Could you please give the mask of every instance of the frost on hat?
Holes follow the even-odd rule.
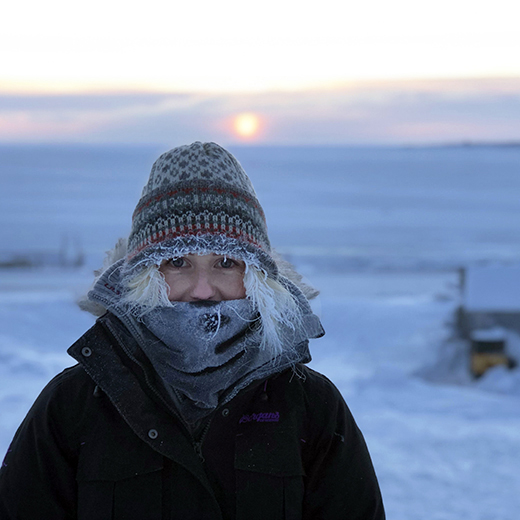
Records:
[[[192,144],[172,149],[159,157],[152,167],[151,173],[132,218],[132,227],[128,243],[127,263],[129,267],[141,264],[159,263],[163,259],[183,256],[187,254],[207,254],[212,252],[240,259],[266,270],[270,276],[277,277],[276,265],[272,258],[265,217],[251,182],[237,160],[228,152],[217,144],[196,142]]]

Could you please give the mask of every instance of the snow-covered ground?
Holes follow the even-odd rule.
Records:
[[[464,346],[450,339],[452,314],[459,302],[457,265],[484,259],[515,259],[520,252],[516,234],[520,228],[520,205],[516,202],[520,181],[514,175],[520,165],[520,150],[441,151],[384,152],[374,159],[365,151],[353,153],[348,162],[337,150],[306,152],[299,169],[293,166],[297,153],[273,151],[271,164],[266,151],[245,150],[243,163],[250,172],[265,208],[274,241],[322,293],[314,304],[328,334],[312,343],[313,367],[329,376],[342,392],[366,437],[380,482],[389,520],[517,520],[520,508],[520,370],[493,369],[476,383],[468,375]],[[23,249],[27,239],[39,250],[62,230],[80,229],[88,265],[81,270],[50,268],[0,270],[0,450],[4,453],[16,428],[42,387],[52,376],[73,362],[64,352],[94,321],[76,307],[75,301],[91,280],[90,269],[101,261],[100,249],[110,247],[127,223],[136,195],[137,172],[131,169],[128,163],[132,186],[117,192],[118,179],[102,180],[110,169],[103,162],[83,161],[91,165],[74,182],[49,166],[50,180],[21,186],[8,177],[0,159],[0,181],[10,189],[0,193],[0,242]],[[52,202],[38,201],[38,219],[28,209],[39,192],[51,197]],[[81,197],[90,175],[96,177],[97,187]],[[516,355],[520,353],[520,339],[512,334],[509,340]],[[491,182],[488,175],[498,167],[504,176]],[[120,197],[112,208],[106,190]],[[32,177],[21,165],[18,180]],[[289,169],[286,179],[276,173],[285,164]],[[311,175],[321,165],[331,174]],[[418,176],[428,172],[429,178],[413,177],[413,164]],[[350,174],[341,178],[341,168],[348,167]],[[468,172],[477,167],[474,177]]]

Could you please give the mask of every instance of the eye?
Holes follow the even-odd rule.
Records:
[[[169,265],[174,266],[172,267],[180,268],[184,266],[185,265],[185,261],[183,257],[178,257],[180,258],[175,258],[168,261]]]
[[[228,269],[238,265],[234,260],[225,257],[220,260],[220,266],[223,268]]]

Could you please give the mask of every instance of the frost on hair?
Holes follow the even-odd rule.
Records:
[[[246,294],[260,314],[261,332],[261,348],[272,350],[273,355],[279,354],[284,348],[283,328],[287,328],[293,331],[302,326],[302,311],[295,297],[279,282],[267,276],[267,273],[252,266],[247,266],[244,278],[244,283]]]
[[[169,288],[162,274],[156,265],[149,265],[127,275],[123,278],[122,283],[124,290],[122,302],[127,304],[131,308],[131,312],[137,316],[142,316],[151,310],[159,306],[170,306],[172,305],[168,298],[169,292]]]

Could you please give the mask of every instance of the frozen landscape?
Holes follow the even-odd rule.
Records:
[[[314,304],[327,332],[325,337],[312,343],[313,367],[330,377],[342,392],[366,438],[380,482],[389,520],[518,520],[520,508],[520,369],[493,368],[476,382],[468,374],[468,357],[460,344],[452,340],[454,312],[460,303],[459,267],[490,262],[516,262],[520,257],[520,147],[442,147],[409,149],[389,148],[232,148],[251,177],[266,213],[273,245],[291,261],[322,294]],[[164,148],[0,146],[0,263],[34,263],[33,267],[0,268],[0,452],[5,452],[15,431],[36,396],[51,377],[73,362],[65,351],[95,320],[78,309],[74,302],[91,283],[91,271],[102,263],[103,252],[128,233],[131,214],[154,159]],[[520,361],[520,338],[510,332],[508,340],[512,354]],[[81,267],[72,266],[79,257],[85,261]]]

